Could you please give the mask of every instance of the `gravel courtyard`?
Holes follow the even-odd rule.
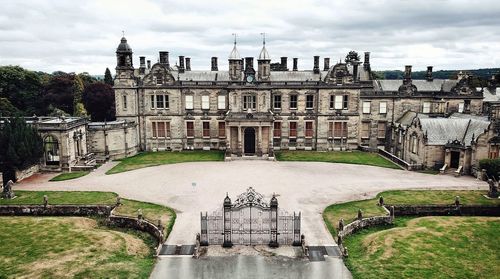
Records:
[[[122,197],[166,205],[176,210],[177,219],[172,232],[167,241],[168,244],[194,244],[195,236],[200,230],[200,211],[213,211],[220,206],[227,192],[232,199],[249,187],[253,187],[268,198],[274,193],[278,195],[279,206],[289,211],[303,212],[302,230],[309,245],[333,245],[334,242],[322,219],[322,212],[325,207],[333,203],[372,197],[379,191],[394,189],[423,188],[436,188],[486,189],[488,184],[467,176],[458,178],[445,175],[432,175],[393,169],[358,165],[306,162],[235,161],[231,162],[206,162],[173,164],[147,168],[111,175],[103,174],[117,162],[110,162],[88,175],[74,180],[58,182],[47,182],[52,174],[40,175],[17,184],[15,189],[32,190],[77,190],[110,191],[118,193]]]

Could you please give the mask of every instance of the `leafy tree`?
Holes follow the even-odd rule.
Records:
[[[39,102],[39,98],[43,88],[41,74],[39,73],[26,70],[18,66],[2,66],[0,69],[0,98],[6,98],[10,103],[13,106],[25,115],[32,115],[38,112]]]
[[[114,92],[111,86],[105,83],[101,82],[97,82],[92,84],[85,88],[83,95],[83,102],[87,111],[90,113],[92,121],[109,121],[115,119],[115,99]]]
[[[88,117],[88,114],[86,109],[85,108],[83,103],[82,102],[78,102],[80,103],[75,104],[75,110],[73,115],[79,117]]]
[[[74,111],[74,94],[75,74],[62,74],[58,73],[51,78],[48,83],[44,88],[43,99],[42,101],[46,109],[42,112],[45,114],[50,113],[47,109],[51,105],[56,108],[60,109],[69,114],[72,114]]]
[[[0,117],[10,117],[21,114],[20,113],[20,112],[17,108],[12,105],[10,101],[6,98],[0,98]]]
[[[78,77],[83,81],[83,86],[86,87],[89,85],[98,81],[99,80],[85,72],[83,72],[79,74],[78,73]]]
[[[74,78],[73,91],[73,100],[74,112],[72,113],[76,114],[76,108],[77,104],[82,102],[82,97],[84,89],[84,86],[82,78],[78,75],[77,74]]]
[[[12,175],[16,169],[20,170],[39,163],[39,161],[43,154],[43,142],[40,136],[35,129],[30,126],[21,118],[16,117],[5,120],[0,131],[0,153],[0,165],[3,173]],[[10,179],[15,180],[15,177],[4,177],[4,180]]]
[[[345,62],[347,63],[358,62],[360,61],[360,57],[356,51],[348,51],[350,52],[346,55]]]
[[[113,79],[110,71],[109,68],[106,68],[104,78],[104,83],[105,83],[112,86],[114,85]]]

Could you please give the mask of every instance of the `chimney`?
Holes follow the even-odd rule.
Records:
[[[253,59],[255,58],[251,57],[246,57],[245,60],[246,68],[245,66],[245,71],[253,69]]]
[[[151,60],[147,60],[147,69],[150,70],[151,68]]]
[[[429,81],[433,81],[433,66],[427,66],[426,80]]]
[[[190,60],[191,62],[190,58],[191,59],[190,57],[186,57],[185,60],[186,65],[186,69],[185,70],[187,71],[191,71],[191,65]]]
[[[365,52],[364,55],[364,69],[367,70],[371,70],[370,63],[370,52]]]
[[[298,58],[293,58],[293,71],[298,71]]]
[[[358,72],[359,62],[355,61],[353,61],[353,79],[354,81],[358,81]]]
[[[145,56],[141,56],[139,57],[140,59],[139,73],[141,74],[144,74],[145,73],[146,65],[145,60]]]
[[[281,70],[284,71],[288,71],[287,64],[287,57],[281,57]]]
[[[212,57],[211,60],[211,71],[218,71],[218,60],[217,62],[218,58],[216,57]]]
[[[324,58],[324,71],[328,71],[330,67],[330,58]]]
[[[313,71],[316,75],[317,74],[320,72],[319,65],[319,61],[320,57],[318,56],[314,56],[314,64]]]
[[[406,84],[411,83],[412,79],[412,66],[410,65],[406,65],[405,67],[404,78],[404,82],[403,80],[404,84]]]
[[[184,56],[179,56],[179,64],[178,69],[179,73],[184,73],[185,69],[184,64]]]
[[[159,54],[160,61],[158,62],[163,65],[164,65],[168,68],[170,67],[169,60],[169,52],[167,51],[160,51]]]

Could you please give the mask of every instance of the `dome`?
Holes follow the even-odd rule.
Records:
[[[132,52],[132,50],[130,46],[128,45],[127,40],[125,37],[122,37],[121,41],[117,48],[117,52]]]
[[[264,45],[261,51],[258,59],[261,60],[269,60],[271,59],[269,54],[267,50]]]
[[[236,43],[235,42],[233,49],[230,54],[229,57],[230,60],[240,60],[241,58],[239,53],[236,47]]]

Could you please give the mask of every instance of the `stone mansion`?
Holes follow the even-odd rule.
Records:
[[[412,80],[412,66],[406,66],[403,80],[377,80],[372,77],[369,52],[365,52],[362,62],[359,58],[333,64],[326,57],[320,67],[320,56],[315,56],[313,69],[298,70],[298,58],[293,58],[290,70],[287,57],[282,57],[278,63],[272,63],[264,41],[255,65],[253,57],[240,57],[236,42],[228,57],[229,69],[219,69],[217,57],[211,57],[211,70],[191,71],[191,58],[180,55],[174,66],[169,59],[169,52],[160,50],[158,62],[153,64],[143,56],[139,56],[139,67],[134,67],[133,50],[123,37],[116,50],[117,65],[114,86],[117,121],[90,124],[86,119],[71,118],[61,119],[45,118],[27,119],[38,128],[44,140],[45,154],[41,167],[68,170],[97,161],[131,156],[139,151],[190,150],[224,150],[227,159],[250,156],[272,158],[276,150],[310,150],[325,151],[363,149],[379,152],[408,169],[429,168],[449,168],[468,173],[474,173],[480,158],[498,158],[500,141],[497,119],[500,114],[500,89],[496,80],[492,79],[489,86],[482,88],[472,87],[470,75],[460,72],[457,79],[433,79],[432,65],[427,68],[426,79]]]

